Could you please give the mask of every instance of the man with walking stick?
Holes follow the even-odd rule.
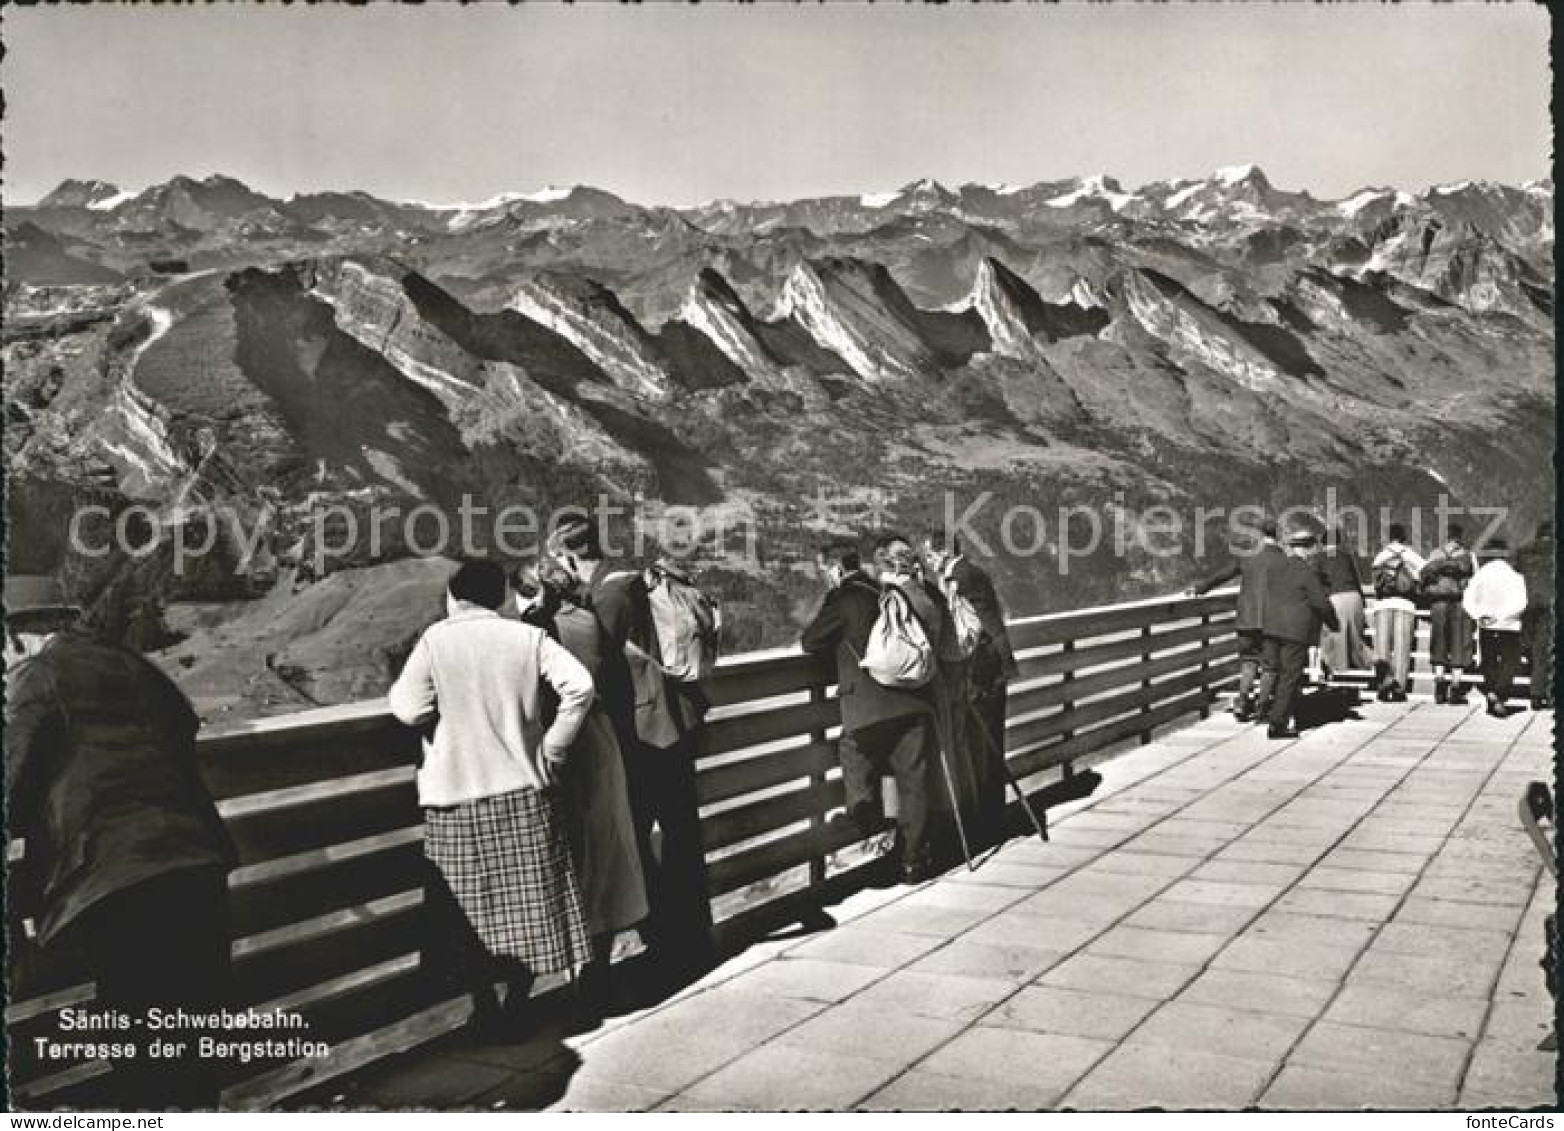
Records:
[[[864,572],[858,550],[852,543],[838,540],[821,549],[818,562],[829,588],[818,614],[804,631],[801,646],[808,653],[835,657],[843,732],[837,745],[847,803],[845,819],[867,838],[886,828],[878,784],[879,776],[888,770],[896,781],[901,880],[912,885],[926,881],[933,873],[929,836],[928,766],[934,747],[934,712],[926,689],[885,686],[861,667],[882,610],[882,588]]]

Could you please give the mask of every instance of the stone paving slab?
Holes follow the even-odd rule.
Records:
[[[1301,1109],[1507,1107],[1552,1103],[1553,1056],[1535,1052],[1553,1011],[1536,964],[1552,892],[1515,813],[1526,781],[1550,776],[1552,715],[1504,719],[1424,701],[1360,705],[1360,717],[1279,743],[1220,714],[1101,764],[1098,794],[1050,812],[1054,841],[1015,840],[973,872],[962,867],[921,888],[859,893],[830,911],[838,928],[803,938],[760,942],[670,1002],[553,1046],[554,1058],[431,1053],[371,1078],[360,1095],[457,1097],[476,1106],[578,1110],[941,1110],[1203,1108]]]

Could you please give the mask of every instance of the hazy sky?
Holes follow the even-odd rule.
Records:
[[[1547,13],[1538,6],[1136,5],[1105,6],[688,6],[462,7],[9,8],[4,12],[5,198],[31,202],[66,176],[96,177],[135,189],[177,173],[226,172],[276,196],[331,186],[434,201],[470,200],[551,183],[592,183],[645,203],[691,203],[717,197],[768,198],[888,189],[925,175],[949,182],[1033,181],[1106,171],[1130,185],[1254,161],[1279,185],[1335,198],[1369,183],[1415,188],[1469,177],[1521,182],[1549,170]]]

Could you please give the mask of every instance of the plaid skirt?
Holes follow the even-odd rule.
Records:
[[[519,960],[535,975],[573,970],[590,960],[590,946],[579,886],[573,869],[565,813],[552,792],[523,789],[452,806],[425,808],[425,854],[440,872],[481,943],[494,957]]]

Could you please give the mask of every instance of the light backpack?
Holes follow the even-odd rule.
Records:
[[[985,631],[974,605],[960,592],[952,574],[952,567],[947,567],[941,577],[943,590],[955,630],[955,641],[962,658],[967,659],[973,655],[982,639]]]
[[[661,570],[661,582],[650,588],[648,594],[661,667],[669,677],[679,682],[694,682],[709,676],[715,667],[718,653],[719,612],[714,602],[686,579]]]
[[[860,667],[879,684],[889,688],[907,690],[922,688],[930,682],[934,674],[935,658],[927,632],[914,613],[908,597],[892,586],[881,595],[879,613],[871,629]]]
[[[1373,582],[1375,595],[1380,598],[1400,598],[1411,599],[1418,594],[1418,582],[1402,555],[1398,553],[1394,558],[1383,563],[1374,570]]]

